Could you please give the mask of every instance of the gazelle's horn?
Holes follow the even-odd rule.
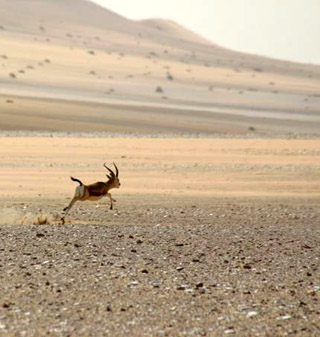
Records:
[[[115,163],[113,161],[113,164],[116,170],[116,177],[118,177],[119,172],[117,167]]]
[[[110,173],[112,178],[113,177],[115,176],[115,175],[113,171],[109,168],[107,167],[105,163],[104,162],[104,166]]]

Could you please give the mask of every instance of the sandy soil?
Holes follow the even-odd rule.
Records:
[[[212,198],[229,197],[258,197],[309,198],[315,200],[320,197],[319,180],[320,156],[318,139],[235,139],[187,138],[91,138],[57,137],[53,134],[47,137],[0,137],[1,159],[2,198],[8,199],[18,197],[37,199],[46,198],[64,199],[70,197],[76,185],[69,179],[71,175],[83,180],[84,184],[104,179],[106,171],[102,164],[106,162],[111,166],[113,161],[119,166],[123,192],[127,195],[148,194],[146,195],[203,196]]]
[[[0,333],[7,336],[173,336],[318,336],[320,331],[319,272],[320,223],[319,212],[319,140],[277,139],[77,138],[55,137],[4,137],[0,138],[1,156],[0,299]],[[104,179],[103,161],[116,162],[120,170],[121,189],[112,191],[117,200],[114,211],[109,210],[108,201],[77,203],[70,213],[64,226],[59,221],[62,209],[70,200],[76,184],[68,178],[71,174],[88,183]]]

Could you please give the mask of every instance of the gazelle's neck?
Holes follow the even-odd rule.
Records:
[[[115,188],[115,181],[113,180],[108,180],[106,183],[106,184],[108,188],[108,190],[113,189],[111,188]]]

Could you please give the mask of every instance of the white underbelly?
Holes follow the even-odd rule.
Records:
[[[91,196],[87,199],[91,201],[96,201],[101,199],[105,196],[101,195],[103,196]]]

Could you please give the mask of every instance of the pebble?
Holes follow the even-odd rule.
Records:
[[[290,315],[284,315],[286,316],[282,316],[277,319],[281,320],[288,320],[292,318],[292,316]]]
[[[235,333],[234,329],[228,329],[223,331],[225,332],[223,333],[228,334],[234,334]]]

